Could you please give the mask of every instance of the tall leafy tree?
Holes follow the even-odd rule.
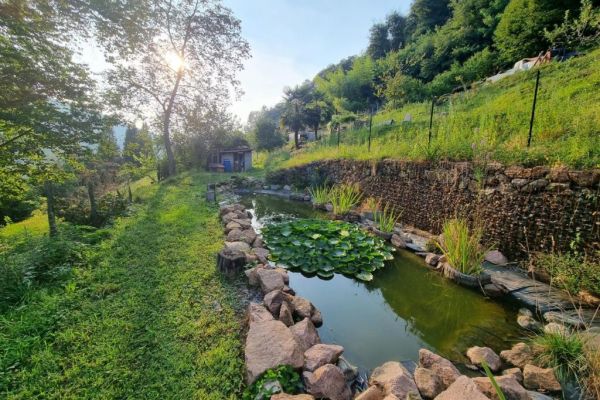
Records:
[[[406,43],[407,39],[406,34],[406,28],[407,22],[406,17],[402,16],[397,12],[391,12],[386,18],[386,23],[388,31],[389,36],[390,50],[398,50],[403,48]]]
[[[257,149],[262,150],[270,150],[281,146],[284,144],[284,140],[275,122],[266,115],[262,114],[257,120],[253,129],[253,133]]]
[[[230,85],[237,85],[236,74],[243,66],[243,60],[249,56],[249,46],[241,36],[240,21],[233,16],[232,12],[218,1],[186,0],[146,1],[141,21],[131,20],[135,29],[125,33],[125,40],[109,40],[109,50],[114,54],[108,58],[115,68],[109,73],[109,81],[113,87],[112,98],[117,106],[143,114],[151,113],[159,120],[170,176],[176,172],[176,163],[172,140],[172,126],[187,115],[186,104],[203,105],[208,108],[212,105],[227,103]],[[124,34],[119,32],[117,39]]]
[[[292,88],[285,88],[284,91],[285,109],[281,117],[281,123],[282,127],[286,127],[294,133],[294,143],[296,148],[299,148],[299,131],[304,128],[306,119],[305,110],[306,98],[308,91],[307,86],[302,85]]]
[[[389,52],[391,48],[388,28],[387,24],[383,23],[376,23],[370,28],[369,43],[367,50],[367,53],[374,59],[378,59],[383,57]]]
[[[448,20],[451,15],[450,4],[450,0],[416,0],[412,3],[407,20],[407,32],[413,39],[418,36],[433,30],[437,27],[441,26]]]

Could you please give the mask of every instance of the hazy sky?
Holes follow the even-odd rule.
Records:
[[[306,79],[312,79],[321,69],[346,57],[357,54],[367,49],[369,29],[374,22],[382,21],[388,13],[394,10],[407,14],[411,0],[223,0],[224,4],[233,10],[234,14],[242,21],[242,34],[251,46],[252,58],[246,61],[245,70],[240,73],[241,86],[245,94],[241,99],[233,104],[231,111],[245,124],[249,112],[260,109],[263,105],[272,106],[281,99],[284,86],[292,86],[300,83]],[[91,45],[83,48],[80,60],[87,63],[95,73],[103,71],[106,67],[101,51]]]
[[[232,110],[245,123],[249,112],[260,108],[264,105],[272,105],[281,99],[283,86],[292,86],[312,77],[323,68],[348,56],[360,53],[367,47],[369,29],[373,23],[384,19],[387,14],[394,9],[406,14],[411,0],[224,0],[224,4],[231,8],[236,16],[242,21],[242,34],[250,42],[252,58],[245,63],[245,70],[239,75],[245,95],[233,105]]]

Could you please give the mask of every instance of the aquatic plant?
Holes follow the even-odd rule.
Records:
[[[445,222],[443,226],[443,244],[438,244],[439,248],[447,258],[451,266],[462,273],[472,275],[478,275],[482,270],[482,264],[487,250],[480,245],[483,234],[483,230],[479,225],[469,229],[468,223],[465,219],[455,218]]]
[[[379,207],[380,201],[379,201],[373,197],[368,197],[367,199],[363,201],[362,207],[363,211],[369,211],[374,213],[375,212],[379,210]]]
[[[309,193],[311,196],[313,202],[318,205],[323,205],[329,203],[331,189],[325,185],[321,186],[316,186],[312,188],[309,188]]]
[[[262,231],[265,242],[270,250],[270,259],[292,269],[298,269],[306,273],[315,274],[325,278],[332,277],[335,272],[353,276],[364,281],[369,281],[373,279],[372,272],[384,267],[384,261],[393,259],[392,253],[394,249],[382,240],[367,233],[355,225],[339,221],[334,221],[307,219],[301,219],[268,226]]]
[[[378,212],[374,214],[374,218],[379,230],[383,232],[389,233],[393,232],[396,224],[400,220],[401,212],[397,212],[393,207],[387,204]]]
[[[333,208],[333,213],[337,215],[341,215],[346,213],[359,204],[362,197],[362,195],[359,190],[358,185],[341,184],[333,187],[328,195]]]

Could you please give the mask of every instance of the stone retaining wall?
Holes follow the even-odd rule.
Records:
[[[506,167],[499,164],[489,164],[483,167],[464,162],[408,162],[389,160],[378,161],[328,160],[271,173],[266,177],[269,183],[295,186],[301,188],[325,182],[334,183],[358,183],[365,195],[381,199],[403,211],[402,222],[433,233],[439,233],[444,220],[457,216],[476,218],[485,224],[486,239],[497,245],[499,249],[513,259],[523,259],[529,251],[568,250],[573,241],[577,241],[588,250],[600,248],[600,229],[599,192],[600,170],[575,171],[564,168],[551,169],[544,167],[525,168],[516,166]]]

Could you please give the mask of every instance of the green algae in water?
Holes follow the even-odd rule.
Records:
[[[426,266],[423,260],[411,253],[400,251],[394,254],[395,259],[374,274],[374,280],[365,283],[339,274],[328,280],[305,276],[300,273],[290,272],[290,285],[299,295],[308,299],[323,313],[324,325],[318,330],[323,342],[341,344],[345,349],[345,356],[353,363],[365,369],[372,369],[387,361],[418,360],[418,349],[425,347],[455,361],[467,361],[464,356],[467,348],[475,345],[488,346],[497,351],[509,348],[517,341],[522,339],[523,333],[516,323],[516,308],[509,304],[486,299],[477,292],[459,286],[443,277]],[[264,196],[244,199],[246,205],[254,209],[257,226],[275,221],[284,221],[291,218],[314,218],[326,215],[305,204]]]

